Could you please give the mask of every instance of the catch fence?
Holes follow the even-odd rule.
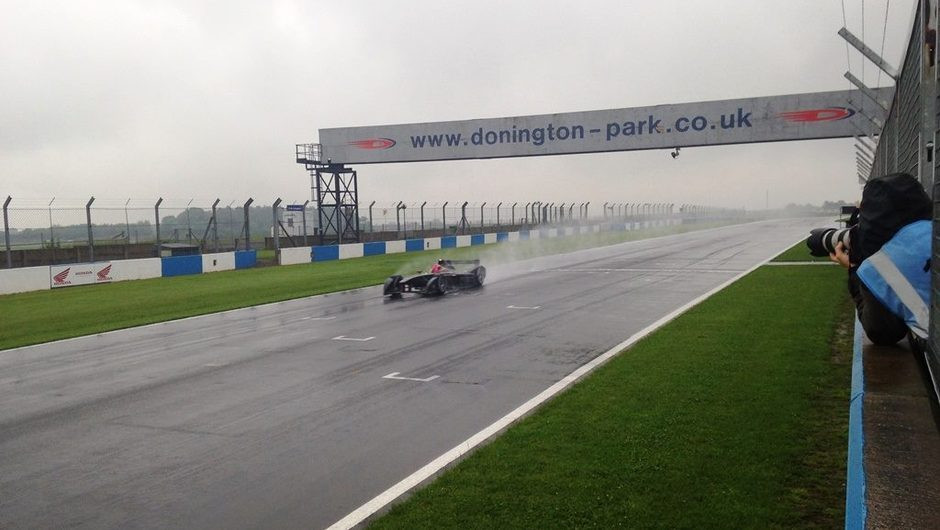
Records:
[[[278,198],[269,205],[255,205],[254,200],[139,199],[31,200],[8,197],[3,205],[5,257],[2,265],[7,268],[226,251],[310,246],[322,243],[318,212],[309,200],[286,202]],[[540,225],[573,225],[601,220],[652,220],[670,217],[686,221],[743,215],[743,211],[684,204],[607,202],[595,206],[589,202],[491,201],[476,203],[457,200],[440,202],[373,202],[359,206],[360,240],[374,241],[515,230]]]
[[[936,65],[938,5],[936,0],[921,0],[917,6],[910,38],[900,72],[892,72],[889,64],[884,73],[895,78],[895,93],[891,102],[881,102],[868,98],[860,108],[869,120],[869,130],[859,132],[877,143],[872,157],[869,143],[859,139],[858,158],[860,182],[899,172],[905,172],[917,177],[934,201],[931,283],[930,325],[925,358],[932,374],[936,392],[940,397],[940,227],[940,191],[935,177],[940,163],[936,156],[936,147],[940,130],[940,107],[937,103],[938,71]]]

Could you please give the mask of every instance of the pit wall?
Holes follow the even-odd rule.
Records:
[[[680,219],[662,219],[642,226],[638,223],[624,222],[585,226],[549,228],[503,232],[410,239],[395,241],[385,241],[331,245],[286,249],[280,251],[280,265],[347,259],[368,256],[418,251],[465,247],[495,243],[540,239],[545,239],[605,231],[628,231],[650,226],[672,226],[680,223]]]
[[[257,260],[256,250],[250,250],[187,256],[121,260],[48,266],[28,267],[0,270],[0,295],[80,285],[89,285],[121,281],[198,274],[255,267]],[[464,247],[496,243],[550,238],[604,231],[625,231],[648,227],[680,224],[681,220],[677,218],[644,222],[621,222],[571,227],[543,228],[510,232],[502,232],[358,243],[279,249],[278,260],[279,265],[288,265],[408,252]]]

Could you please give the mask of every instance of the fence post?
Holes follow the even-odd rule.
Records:
[[[249,218],[249,208],[253,201],[253,198],[249,198],[244,205],[244,218],[245,240],[245,250],[250,250],[250,241]]]
[[[8,214],[8,206],[12,200],[12,196],[8,196],[5,201],[3,207],[4,232],[5,238],[6,258],[7,268],[12,269],[12,259],[9,227]]]
[[[54,228],[52,215],[52,211],[51,207],[55,199],[54,196],[48,205],[48,209],[50,229],[51,256],[52,265],[56,265],[56,254],[54,234]]]
[[[88,236],[89,248],[89,256],[90,262],[95,262],[94,253],[94,246],[93,233],[91,219],[91,211],[90,213],[91,206],[95,199],[93,195],[86,205],[86,215]]]
[[[154,208],[155,214],[156,241],[156,257],[158,258],[162,257],[161,247],[160,226],[160,221],[159,208],[164,198],[160,197],[155,204]]]
[[[214,246],[214,250],[217,254],[220,250],[219,247],[218,226],[217,209],[217,205],[221,202],[218,197],[214,202],[212,206],[212,218],[213,228]]]
[[[500,221],[500,209],[502,202],[501,202],[497,204],[496,210],[496,231],[498,232],[500,229],[501,224]]]
[[[277,198],[274,202],[272,208],[273,224],[272,226],[274,238],[275,254],[276,259],[278,259],[280,246],[279,243],[280,235],[278,215],[278,207],[282,200],[281,198]]]
[[[584,214],[583,216],[586,220],[589,219],[588,208],[589,210],[590,201],[589,201],[584,204]]]
[[[128,205],[131,199],[129,197],[127,201],[126,201],[124,210],[125,212],[125,218],[126,232],[124,254],[124,258],[128,260],[129,254],[128,248],[130,243],[130,234],[129,219],[127,209],[128,209]]]
[[[306,212],[307,206],[310,200],[306,200],[303,204],[302,216],[303,228],[303,235],[304,241],[302,246],[308,246],[308,236],[306,220]]]
[[[481,205],[481,219],[480,234],[484,233],[484,208],[487,203],[484,201]]]
[[[424,209],[428,201],[424,201],[420,206],[420,219],[421,233],[421,237],[424,238],[425,234],[425,228]]]
[[[442,235],[446,235],[447,231],[446,222],[446,207],[449,202],[450,201],[445,201],[442,207]]]

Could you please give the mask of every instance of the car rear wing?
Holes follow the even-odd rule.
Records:
[[[477,266],[481,263],[479,259],[475,259],[473,260],[443,260],[442,265],[446,266],[457,265],[470,265]]]

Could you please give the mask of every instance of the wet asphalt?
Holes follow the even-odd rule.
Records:
[[[411,473],[501,417],[590,360],[683,305],[798,241],[815,223],[811,220],[780,220],[682,234],[501,266],[490,264],[485,288],[437,298],[384,299],[378,287],[308,298],[0,352],[0,528],[86,527],[91,528],[316,528],[328,526]]]

